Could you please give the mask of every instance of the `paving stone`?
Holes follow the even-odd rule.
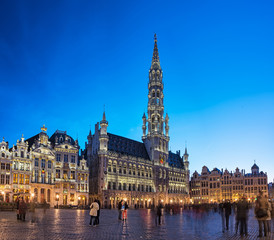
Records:
[[[37,222],[32,223],[30,213],[27,214],[25,223],[16,219],[16,212],[0,212],[0,240],[25,239],[29,240],[44,239],[56,240],[69,239],[78,239],[83,240],[87,239],[120,240],[136,240],[155,239],[159,240],[172,239],[228,239],[232,240],[241,239],[257,239],[258,233],[258,224],[251,209],[249,213],[248,228],[248,236],[241,236],[235,233],[235,218],[233,213],[230,218],[230,229],[222,233],[222,226],[221,217],[218,212],[208,211],[210,212],[197,212],[190,210],[181,211],[181,213],[172,215],[165,213],[163,217],[163,221],[162,225],[156,225],[156,216],[154,211],[144,209],[138,210],[128,209],[128,220],[125,222],[118,220],[118,210],[101,209],[100,225],[95,227],[89,225],[89,211],[85,210],[50,209],[44,214],[42,210],[38,209],[36,211]],[[274,223],[272,218],[272,232],[270,237],[260,239],[274,239],[273,228],[274,230]]]

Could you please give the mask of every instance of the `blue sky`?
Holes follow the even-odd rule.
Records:
[[[186,140],[190,158],[191,173],[205,165],[211,170],[215,167],[234,171],[236,166],[249,172],[255,160],[260,169],[269,174],[269,181],[273,181],[274,173],[273,161],[274,151],[274,85],[273,81],[274,75],[274,28],[273,1],[33,1],[8,1],[2,0],[0,6],[0,135],[13,145],[23,132],[26,139],[38,133],[42,125],[46,124],[50,136],[56,129],[65,130],[74,138],[78,137],[82,149],[90,128],[94,133],[94,124],[101,120],[105,103],[106,114],[109,125],[108,132],[141,141],[142,116],[147,107],[147,94],[148,72],[151,62],[153,47],[153,35],[157,32],[160,60],[164,73],[164,104],[170,118],[170,147],[172,151],[184,150]]]

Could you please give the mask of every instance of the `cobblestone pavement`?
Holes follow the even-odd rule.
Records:
[[[257,239],[258,233],[258,225],[251,209],[248,224],[248,236],[241,237],[240,235],[235,234],[235,222],[234,217],[232,214],[230,225],[230,230],[222,232],[221,216],[217,212],[201,213],[198,214],[192,211],[186,210],[178,214],[171,215],[165,213],[162,224],[157,226],[156,221],[155,213],[150,210],[128,210],[128,220],[124,222],[118,220],[118,211],[105,209],[101,210],[100,225],[95,227],[89,226],[89,211],[85,210],[76,210],[50,209],[44,214],[42,210],[38,209],[36,213],[37,222],[32,223],[30,213],[28,213],[25,222],[16,220],[16,212],[0,212],[0,239],[25,239],[29,240],[34,239],[48,239],[52,240],[67,239],[100,239],[104,240],[127,239],[155,239],[159,240],[170,239],[241,239]],[[272,232],[270,237],[260,239],[274,239],[274,223],[272,218]]]

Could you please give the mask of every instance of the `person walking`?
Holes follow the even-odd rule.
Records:
[[[258,237],[262,237],[262,229],[264,225],[264,236],[267,236],[268,234],[267,221],[266,221],[268,217],[267,213],[268,209],[268,202],[265,196],[264,196],[262,191],[260,191],[256,201],[255,204],[255,215],[258,221],[259,229],[259,233]]]
[[[226,230],[229,230],[229,217],[231,214],[231,204],[229,200],[228,200],[224,203],[223,207],[224,207],[225,214],[226,226]]]
[[[96,224],[96,220],[95,222],[97,215],[97,211],[99,210],[99,206],[97,202],[95,200],[90,206],[90,214],[91,218],[90,216],[90,221],[89,225],[97,226]]]
[[[245,234],[247,237],[247,222],[248,208],[248,204],[244,195],[241,200],[237,203],[237,217],[240,224],[240,233],[241,235]]]

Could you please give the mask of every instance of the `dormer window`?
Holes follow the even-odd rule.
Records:
[[[61,144],[63,141],[63,137],[60,137],[59,140]]]
[[[3,152],[2,154],[2,158],[5,158],[5,154]]]

